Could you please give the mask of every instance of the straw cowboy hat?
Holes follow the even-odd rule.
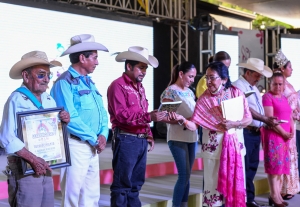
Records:
[[[109,52],[107,48],[103,45],[99,43],[95,42],[94,36],[89,34],[80,34],[82,35],[77,35],[71,38],[70,41],[70,47],[60,55],[62,56],[78,52],[85,51],[99,50],[102,51]]]
[[[273,73],[271,69],[268,67],[264,65],[264,61],[260,60],[262,59],[254,58],[248,58],[247,62],[245,63],[241,63],[237,64],[237,66],[251,70],[256,72],[262,75],[263,75],[268,78],[272,76]]]
[[[150,65],[155,68],[159,65],[158,61],[155,57],[148,54],[148,49],[143,47],[137,46],[133,46],[128,48],[128,51],[125,51],[118,54],[115,59],[118,62],[125,62],[126,60],[130,60],[142,62],[147,64]]]
[[[21,57],[21,60],[14,64],[11,69],[9,73],[10,78],[15,79],[22,79],[22,72],[23,70],[32,66],[39,65],[48,65],[51,67],[62,66],[62,64],[60,62],[56,61],[49,61],[45,52],[39,51],[32,51],[25,54]]]

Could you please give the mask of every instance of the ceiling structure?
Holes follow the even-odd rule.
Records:
[[[300,0],[221,0],[221,1],[237,5],[244,8],[265,16],[291,25],[295,27],[296,28],[300,28]]]

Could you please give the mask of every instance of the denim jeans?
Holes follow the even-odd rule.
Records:
[[[112,165],[114,173],[113,178],[112,184],[110,188],[111,192],[111,207],[141,207],[141,203],[139,199],[139,193],[145,181],[146,162],[147,154],[147,149],[148,143],[145,138],[139,138],[136,136],[126,135],[122,134],[118,134],[115,140],[115,147],[113,153]]]
[[[244,136],[244,142],[246,150],[245,161],[246,181],[247,201],[247,202],[251,202],[254,200],[255,196],[255,189],[253,181],[257,171],[259,163],[259,158],[260,144],[261,140],[259,132],[254,132],[244,128],[243,132]]]
[[[174,187],[173,198],[173,207],[180,207],[181,203],[183,202],[187,202],[188,200],[190,184],[190,176],[194,161],[197,147],[197,142],[190,143],[177,141],[171,141],[173,140],[169,141],[168,140],[168,144],[171,152],[174,158],[178,172],[178,179]]]
[[[299,176],[300,174],[300,130],[296,130],[296,141],[298,156],[298,166]]]

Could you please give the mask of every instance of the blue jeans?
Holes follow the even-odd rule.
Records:
[[[296,141],[298,156],[298,166],[299,176],[300,174],[300,130],[296,130]]]
[[[141,203],[139,199],[139,193],[145,181],[146,162],[147,154],[147,149],[148,143],[145,138],[139,138],[136,136],[126,135],[122,134],[118,134],[115,140],[115,148],[113,152],[112,166],[114,171],[113,180],[112,184],[110,188],[111,192],[111,207],[141,207]]]
[[[181,203],[183,202],[187,202],[188,200],[189,191],[190,185],[190,176],[194,161],[197,147],[197,142],[191,143],[182,142],[178,141],[168,141],[168,144],[171,152],[174,158],[178,172],[178,179],[174,187],[173,198],[173,207],[180,207]]]
[[[259,163],[259,158],[260,144],[261,140],[259,132],[254,132],[244,128],[243,132],[244,136],[244,142],[246,150],[245,161],[246,181],[247,201],[247,202],[251,202],[254,200],[255,196],[255,189],[253,181],[257,171]]]

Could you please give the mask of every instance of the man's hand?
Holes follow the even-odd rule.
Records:
[[[38,157],[29,151],[25,148],[22,148],[22,149],[16,152],[15,154],[16,154],[20,157],[27,161],[31,166],[37,175],[45,175],[47,170],[52,171],[52,170],[47,162],[43,159],[39,157]]]
[[[99,142],[97,143],[99,144],[95,145],[95,149],[96,149],[98,154],[100,153],[105,149],[106,145],[106,139],[103,135],[99,135],[97,141]]]
[[[70,116],[68,112],[64,110],[59,113],[59,117],[61,120],[62,121],[68,124],[70,121]]]
[[[267,126],[272,128],[273,127],[277,126],[279,123],[277,119],[277,117],[265,117],[264,123],[268,125]]]
[[[35,159],[30,163],[28,164],[30,164],[37,175],[45,175],[47,170],[52,171],[52,170],[47,162],[43,159],[39,157],[35,157],[37,158]]]
[[[166,116],[167,112],[165,111],[159,112],[156,110],[155,110],[151,112],[150,111],[151,121],[157,122],[160,121]]]
[[[154,141],[153,137],[149,136],[147,138],[147,142],[149,143],[150,147],[148,150],[148,152],[152,151],[154,148]]]

